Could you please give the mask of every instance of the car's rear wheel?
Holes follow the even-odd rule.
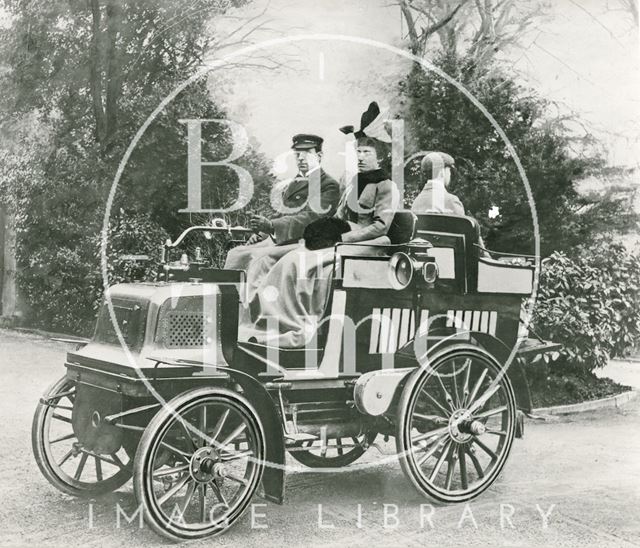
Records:
[[[320,440],[310,440],[297,443],[290,451],[291,456],[300,463],[311,468],[337,468],[346,466],[353,463],[363,455],[374,441],[378,433],[370,431],[353,437],[347,437],[327,438],[325,444]]]
[[[89,449],[78,438],[73,426],[72,413],[76,404],[76,384],[73,380],[63,377],[52,385],[45,393],[37,406],[32,423],[32,448],[37,463],[45,478],[60,491],[71,495],[88,497],[108,493],[122,486],[131,476],[131,462],[123,448],[107,453]]]
[[[474,498],[485,490],[496,480],[508,457],[516,431],[516,402],[511,382],[496,360],[484,352],[458,351],[437,359],[422,371],[416,382],[408,383],[399,402],[396,439],[397,450],[403,470],[419,491],[444,502],[461,502]]]
[[[221,388],[199,388],[183,394],[173,399],[155,415],[145,430],[137,450],[134,465],[134,490],[137,501],[142,505],[147,523],[159,534],[172,540],[184,540],[197,539],[222,533],[240,518],[261,482],[266,452],[266,441],[263,427],[256,411],[246,399],[235,393]]]

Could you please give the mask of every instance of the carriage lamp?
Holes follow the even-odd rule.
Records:
[[[422,265],[422,274],[425,282],[429,284],[433,284],[437,280],[439,272],[437,263],[433,260],[427,262]]]
[[[389,276],[391,284],[394,289],[401,290],[407,288],[411,283],[414,278],[414,273],[420,272],[425,283],[432,284],[438,279],[438,268],[434,258],[422,253],[417,254],[413,257],[403,252],[396,252],[391,257],[389,261]]]
[[[391,257],[389,261],[389,276],[391,284],[394,289],[401,290],[409,286],[413,278],[414,270],[413,260],[406,253],[400,252],[396,252]]]

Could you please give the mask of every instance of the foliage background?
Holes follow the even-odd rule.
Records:
[[[540,280],[539,297],[534,319],[535,328],[545,338],[562,343],[561,359],[558,364],[583,370],[591,370],[606,365],[609,358],[623,357],[640,335],[640,255],[628,252],[624,246],[605,241],[590,247],[582,246],[570,256],[562,252],[555,252],[545,260]]]
[[[185,0],[109,0],[29,2],[7,0],[2,5],[13,18],[11,27],[0,30],[0,51],[7,64],[0,77],[4,92],[1,101],[1,127],[8,143],[1,148],[0,186],[3,201],[16,215],[17,234],[18,286],[27,306],[30,323],[50,330],[88,335],[102,290],[99,249],[106,199],[120,159],[138,129],[165,96],[197,69],[214,42],[203,13],[218,18],[243,1],[203,0],[195,3]],[[131,279],[134,268],[119,259],[123,254],[146,253],[155,258],[166,235],[174,236],[191,221],[177,210],[186,206],[186,128],[181,119],[226,119],[225,112],[211,101],[205,77],[186,88],[151,125],[139,142],[120,181],[110,219],[110,283]],[[234,200],[235,174],[226,168],[203,169],[203,208],[222,207]],[[210,123],[203,126],[203,161],[223,159],[231,150],[230,135],[225,125]],[[259,196],[253,207],[262,208],[272,182],[265,159],[251,147],[237,164],[251,171]]]
[[[102,289],[98,251],[105,201],[120,158],[140,125],[168,92],[198,69],[206,55],[224,45],[211,24],[247,0],[55,0],[44,2],[2,0],[2,6],[12,17],[11,26],[0,28],[0,51],[2,58],[0,109],[0,189],[3,203],[14,213],[18,232],[19,286],[30,310],[29,322],[47,329],[88,334]],[[409,50],[425,56],[465,86],[484,104],[507,133],[526,169],[537,208],[543,257],[549,257],[542,274],[541,299],[535,327],[543,334],[566,344],[565,358],[586,369],[604,364],[607,355],[622,355],[638,335],[637,316],[619,310],[613,293],[637,311],[636,280],[631,274],[638,260],[611,243],[619,234],[637,228],[637,218],[626,201],[611,194],[597,199],[576,192],[576,182],[589,173],[598,177],[604,161],[595,143],[577,137],[567,126],[569,119],[552,115],[550,103],[520,82],[496,52],[514,45],[535,19],[539,1],[511,9],[513,1],[458,4],[452,0],[396,0],[407,22]],[[482,226],[485,243],[492,249],[518,253],[533,253],[531,212],[520,178],[506,148],[484,116],[460,92],[437,77],[414,67],[399,84],[398,95],[409,138],[406,151],[443,150],[454,154],[458,168],[452,189]],[[227,118],[223,109],[213,102],[205,80],[190,85],[151,125],[133,153],[119,186],[109,228],[110,282],[132,279],[137,268],[119,259],[125,253],[157,254],[157,243],[191,223],[204,220],[176,213],[186,205],[186,133],[182,118]],[[204,207],[220,207],[234,198],[235,174],[218,168],[203,170]],[[251,147],[238,163],[250,171],[256,185],[252,210],[265,211],[272,180],[264,157]],[[225,127],[209,123],[203,129],[203,160],[221,159],[232,149]],[[407,206],[420,189],[416,162],[409,165],[405,179]],[[206,250],[214,260],[220,260],[219,247]],[[244,211],[230,218],[233,223],[244,223]],[[501,211],[496,219],[487,215],[494,205]]]

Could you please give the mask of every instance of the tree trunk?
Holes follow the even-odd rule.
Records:
[[[99,4],[99,0],[91,0],[92,21],[90,67],[90,87],[92,99],[94,117],[96,122],[95,135],[96,141],[102,143],[105,137],[106,127],[105,115],[102,96],[101,39],[101,9]]]
[[[118,105],[122,89],[122,71],[121,62],[118,49],[118,37],[121,31],[121,9],[118,3],[114,0],[108,0],[106,10],[106,22],[107,26],[106,31],[107,36],[106,55],[106,89],[105,130],[106,144],[109,145],[118,128]]]
[[[8,318],[15,316],[16,312],[16,235],[15,216],[4,208],[0,219],[3,223],[4,232],[3,245],[2,291],[2,316]]]

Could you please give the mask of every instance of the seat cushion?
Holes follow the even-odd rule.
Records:
[[[400,244],[409,242],[414,237],[417,217],[413,212],[406,210],[396,212],[390,226],[387,234],[392,244]]]

